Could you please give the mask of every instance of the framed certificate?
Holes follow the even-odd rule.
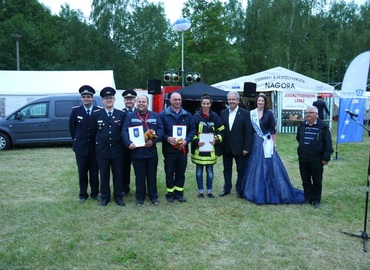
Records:
[[[213,146],[210,142],[214,140],[214,134],[212,133],[200,133],[199,136],[199,141],[205,143],[204,145],[199,147],[199,151],[202,152],[212,152],[213,150]]]
[[[136,147],[144,147],[145,145],[145,141],[143,129],[143,126],[134,126],[128,128],[129,136],[130,141],[135,144]]]
[[[177,139],[181,138],[184,139],[186,138],[187,128],[187,126],[183,125],[173,125],[172,133],[172,137],[176,138]]]

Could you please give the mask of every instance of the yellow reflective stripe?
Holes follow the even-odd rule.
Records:
[[[176,186],[173,188],[177,191],[182,191],[185,189],[182,187],[178,187]]]
[[[167,192],[174,192],[175,188],[175,187],[171,188],[167,188]]]

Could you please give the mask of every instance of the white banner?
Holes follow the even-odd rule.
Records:
[[[288,92],[284,92],[282,93],[283,97],[283,108],[281,109],[288,110],[305,110],[307,107],[312,105],[314,101],[316,101],[317,97],[316,93],[306,93]]]

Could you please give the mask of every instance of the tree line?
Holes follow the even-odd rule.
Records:
[[[230,0],[226,2],[218,0],[187,0],[184,4],[182,11],[183,16],[191,21],[192,27],[184,33],[184,66],[186,71],[200,72],[203,82],[211,84],[281,66],[327,83],[341,82],[348,66],[355,56],[370,49],[370,0],[361,6],[343,1],[334,1],[329,4],[324,0],[248,0],[245,7],[239,0]],[[67,3],[63,5],[58,15],[52,15],[50,10],[35,0],[2,0],[0,4],[0,70],[17,70],[16,39],[19,43],[20,70],[113,70],[117,89],[142,88],[146,89],[148,79],[161,79],[164,85],[163,75],[166,70],[172,69],[181,71],[181,33],[173,31],[171,23],[166,16],[163,4],[150,3],[146,0],[93,0],[91,15],[86,19],[80,11],[71,9]]]

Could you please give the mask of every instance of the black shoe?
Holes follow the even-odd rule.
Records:
[[[238,191],[237,198],[243,199],[244,197],[243,198],[243,193],[239,192]]]
[[[231,193],[229,192],[231,191],[228,191],[222,190],[220,194],[219,193],[219,197],[223,197]]]
[[[211,193],[209,193],[207,194],[208,198],[212,198],[212,199],[216,197]]]
[[[125,204],[123,200],[121,199],[115,199],[115,200],[117,204],[117,205],[121,206],[125,206]]]
[[[172,203],[174,203],[174,197],[166,197],[167,202]]]
[[[204,194],[203,193],[199,193],[197,196],[197,198],[202,199],[204,199]]]
[[[142,206],[144,202],[143,200],[137,200],[136,203],[137,206]]]
[[[178,202],[183,203],[187,202],[187,200],[183,197],[178,197],[176,198]]]
[[[102,200],[99,205],[102,206],[107,206],[107,205],[109,202],[109,200]]]
[[[101,200],[100,196],[94,196],[96,197],[91,197],[92,199],[97,201],[101,201]]]
[[[308,204],[306,205],[310,204],[311,205],[312,204],[312,200],[307,200],[307,199],[302,203],[304,204]]]
[[[152,199],[151,201],[154,206],[160,205],[159,204],[159,203],[158,199]]]
[[[320,203],[316,201],[313,203],[313,204],[315,208],[319,208],[320,207]]]

